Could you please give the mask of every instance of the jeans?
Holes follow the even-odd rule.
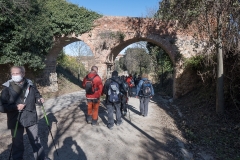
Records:
[[[139,97],[140,101],[140,111],[141,115],[146,116],[148,115],[148,106],[150,99],[150,97]]]

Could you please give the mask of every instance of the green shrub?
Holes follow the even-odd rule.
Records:
[[[203,64],[204,56],[200,55],[196,56],[194,56],[187,59],[185,59],[184,64],[185,67],[188,68],[192,69],[193,70],[201,70],[203,68]]]
[[[58,57],[57,62],[58,66],[60,66],[59,68],[65,69],[66,70],[72,74],[73,76],[78,77],[79,72],[80,73],[80,77],[84,77],[85,76],[87,72],[82,63],[77,60],[77,57],[67,55],[63,52],[61,52]]]
[[[97,13],[78,6],[70,3],[65,0],[34,0],[24,1],[27,5],[19,7],[15,1],[5,0],[0,0],[1,5],[5,7],[6,10],[0,10],[0,64],[26,65],[35,70],[43,69],[45,66],[45,58],[53,44],[53,37],[56,36],[66,35],[71,33],[82,34],[90,30],[93,26],[93,21],[102,16]]]

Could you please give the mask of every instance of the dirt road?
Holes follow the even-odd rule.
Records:
[[[103,103],[100,107],[99,116],[99,126],[92,126],[85,121],[86,107],[86,101],[83,91],[64,95],[54,99],[50,99],[46,101],[45,106],[52,128],[54,138],[57,143],[58,152],[60,157],[58,158],[46,125],[45,121],[42,116],[42,111],[38,108],[39,118],[39,132],[42,142],[42,143],[49,158],[56,160],[94,160],[98,159],[101,160],[105,159],[114,160],[153,160],[160,159],[158,160],[201,159],[212,159],[211,156],[200,153],[191,152],[188,148],[188,145],[177,128],[173,119],[168,111],[169,107],[168,101],[165,100],[160,97],[155,101],[150,102],[148,117],[139,116],[139,100],[135,98],[130,98],[129,103],[129,111],[126,117],[123,118],[123,124],[119,126],[114,126],[113,130],[110,130],[106,127],[107,123],[107,112]],[[0,124],[0,159],[7,159],[11,142],[10,132],[6,128],[6,114],[0,114],[1,123]],[[32,150],[26,135],[24,136],[25,146],[24,160],[33,160]]]

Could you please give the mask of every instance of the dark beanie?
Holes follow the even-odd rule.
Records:
[[[118,76],[118,72],[117,71],[113,71],[112,73],[112,77],[117,77]]]

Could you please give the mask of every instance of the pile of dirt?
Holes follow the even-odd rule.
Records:
[[[213,151],[217,159],[233,159],[240,160],[240,126],[239,111],[235,108],[231,108],[226,105],[225,115],[220,115],[216,114],[215,103],[215,87],[209,87],[207,88],[199,88],[174,101],[171,105],[178,108],[182,114],[177,121],[178,128],[180,129],[190,144],[192,143],[197,144],[206,148]],[[174,114],[179,115],[177,109]]]

